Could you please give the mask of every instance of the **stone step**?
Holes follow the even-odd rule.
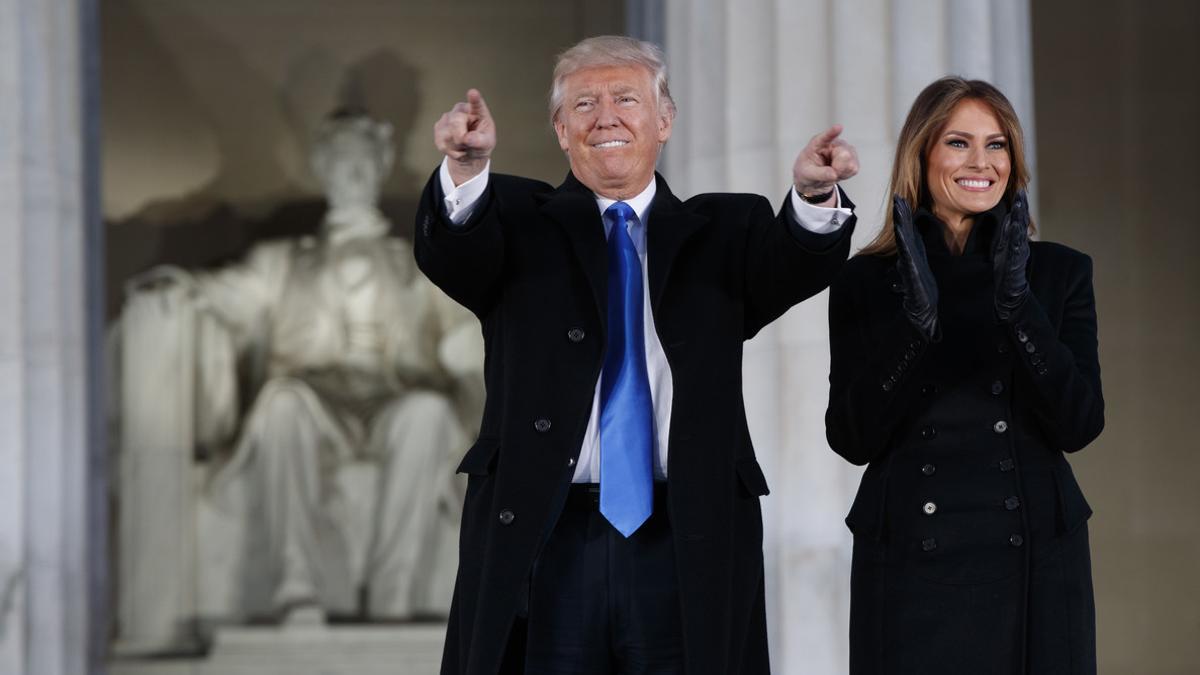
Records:
[[[437,675],[446,628],[443,624],[396,626],[310,626],[221,628],[215,633],[212,647],[207,657],[192,659],[119,659],[109,664],[109,675]]]

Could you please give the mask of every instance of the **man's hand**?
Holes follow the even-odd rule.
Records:
[[[483,171],[496,144],[496,130],[494,121],[487,106],[478,90],[468,89],[466,102],[458,102],[435,123],[434,130],[435,145],[449,159],[448,166],[451,177],[457,187]]]
[[[813,137],[797,157],[793,169],[793,182],[798,193],[803,196],[811,196],[831,192],[839,181],[845,180],[857,174],[859,167],[856,151],[853,146],[839,137],[843,129],[842,125],[836,125]],[[836,196],[832,196],[824,205],[835,203]]]

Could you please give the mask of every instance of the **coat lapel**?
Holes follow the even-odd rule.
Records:
[[[572,174],[568,173],[567,177],[559,187],[539,198],[543,200],[541,211],[562,227],[581,266],[591,288],[601,322],[606,328],[607,263],[606,242],[603,223],[592,192],[580,183]]]
[[[647,246],[651,305],[656,317],[671,270],[679,252],[688,239],[696,233],[708,220],[705,216],[686,211],[681,201],[673,195],[664,179],[656,173],[656,192],[647,221]]]
[[[542,196],[542,212],[562,227],[590,285],[602,323],[606,323],[607,291],[607,251],[603,225],[593,193],[570,173],[563,183],[552,192]],[[670,190],[665,180],[656,173],[656,191],[647,220],[647,250],[651,306],[656,315],[675,259],[686,241],[709,220],[705,217],[685,210],[683,204]]]

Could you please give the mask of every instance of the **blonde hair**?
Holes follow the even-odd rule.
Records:
[[[606,35],[587,38],[563,52],[557,57],[549,100],[549,109],[551,125],[555,123],[563,105],[565,79],[576,72],[590,68],[616,66],[639,66],[647,69],[652,76],[659,110],[673,118],[676,112],[675,104],[669,92],[667,72],[662,50],[654,44],[623,36]]]
[[[977,100],[990,108],[1008,142],[1011,170],[1003,199],[1010,203],[1017,191],[1027,186],[1029,177],[1020,122],[1010,102],[997,88],[985,81],[949,76],[935,81],[920,92],[909,111],[899,137],[889,187],[885,223],[879,234],[858,253],[864,255],[889,255],[895,253],[896,245],[890,195],[902,196],[915,210],[921,207],[932,208],[932,200],[927,184],[927,159],[957,105],[965,100]],[[1032,218],[1028,226],[1031,233],[1035,231]]]

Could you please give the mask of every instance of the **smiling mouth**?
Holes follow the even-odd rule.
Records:
[[[592,147],[597,148],[612,148],[621,147],[627,145],[629,141],[619,140],[613,140],[611,141],[606,141],[601,143],[593,144]]]
[[[972,190],[976,191],[989,189],[993,185],[994,181],[986,179],[973,179],[964,178],[954,181],[960,186],[968,190]]]

